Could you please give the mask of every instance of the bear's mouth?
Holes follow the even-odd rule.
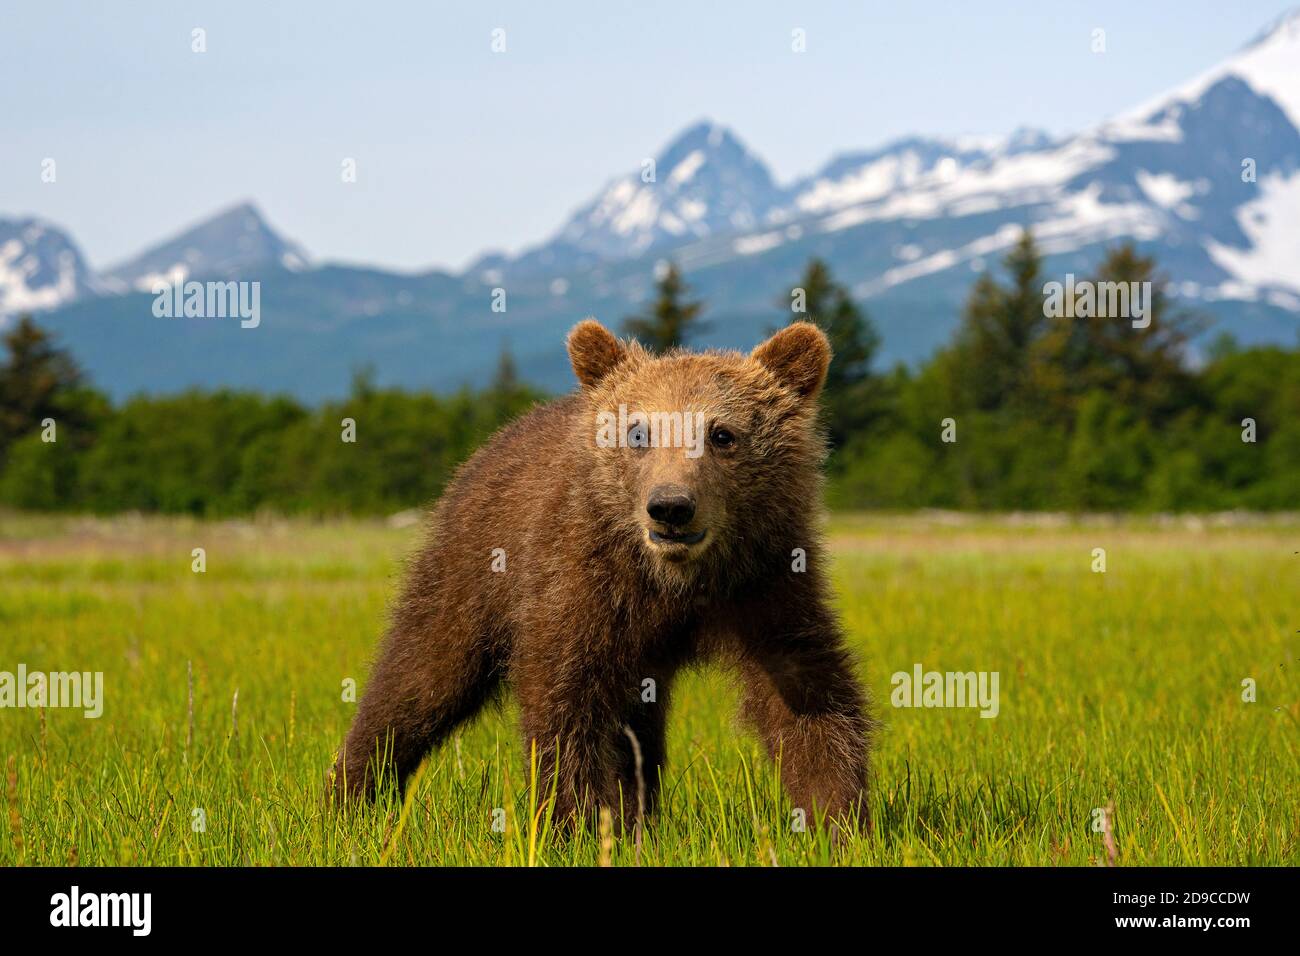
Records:
[[[651,527],[648,531],[650,540],[657,544],[695,545],[703,541],[707,533],[707,529],[703,529],[697,532],[675,531],[659,531]]]

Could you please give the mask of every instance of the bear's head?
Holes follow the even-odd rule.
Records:
[[[667,583],[685,583],[725,565],[729,581],[781,560],[788,563],[792,548],[808,546],[801,539],[819,505],[825,441],[817,422],[816,401],[832,358],[828,339],[815,325],[801,321],[782,329],[748,355],[727,351],[650,353],[634,341],[623,342],[590,318],[576,325],[568,337],[568,352],[580,385],[579,442],[591,456],[586,493],[612,535],[636,545],[654,575]]]

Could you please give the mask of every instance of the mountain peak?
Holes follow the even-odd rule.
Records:
[[[1268,25],[1242,49],[1247,50],[1272,43],[1282,43],[1287,44],[1300,43],[1300,7],[1295,7],[1283,13]]]
[[[209,223],[228,218],[241,216],[250,217],[263,226],[267,225],[265,217],[255,201],[251,199],[246,199],[225,207],[204,221]]]
[[[1243,81],[1258,94],[1270,97],[1280,106],[1292,124],[1300,129],[1300,71],[1296,68],[1300,60],[1300,8],[1295,8],[1275,20],[1239,51],[1188,82],[1164,94],[1147,101],[1115,118],[1121,122],[1141,121],[1174,103],[1190,103],[1196,101],[1209,89],[1227,76],[1234,76]]]
[[[49,222],[29,217],[20,219],[0,219],[0,325],[9,316],[22,312],[53,309],[87,294],[101,292],[99,283],[92,275],[76,245],[66,233]]]
[[[258,268],[283,268],[296,271],[306,267],[310,261],[300,247],[282,237],[270,227],[257,205],[249,199],[225,208],[109,271],[106,276],[117,288],[150,291],[156,283],[184,281],[188,278],[227,279],[245,275]]]
[[[710,163],[722,166],[729,165],[746,168],[754,175],[766,180],[767,186],[772,187],[771,176],[765,166],[729,128],[707,120],[695,123],[681,132],[662,149],[656,159],[657,173],[676,185],[689,180],[700,167]]]
[[[703,149],[711,151],[732,148],[744,149],[739,139],[728,127],[707,119],[703,119],[688,126],[676,135],[664,149],[663,154],[683,149]]]
[[[759,225],[783,198],[768,169],[729,128],[706,119],[692,123],[671,139],[651,162],[610,182],[593,200],[577,211],[550,242],[511,261],[505,268],[521,273],[585,269],[600,263]]]

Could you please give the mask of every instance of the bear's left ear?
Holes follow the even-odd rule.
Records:
[[[610,331],[593,319],[584,319],[571,330],[567,339],[567,347],[573,369],[583,387],[593,387],[626,358],[626,348]]]
[[[832,354],[829,342],[823,331],[811,322],[801,321],[790,325],[775,334],[751,353],[751,357],[765,367],[784,385],[790,388],[807,401],[815,399],[825,380]]]

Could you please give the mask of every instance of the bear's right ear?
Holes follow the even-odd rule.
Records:
[[[626,348],[610,331],[593,319],[585,319],[577,324],[568,335],[567,347],[573,370],[583,387],[590,388],[595,386],[623,361],[627,354]]]

